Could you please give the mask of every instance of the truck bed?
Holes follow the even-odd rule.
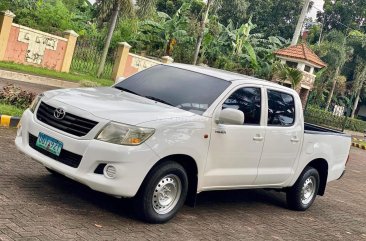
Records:
[[[304,123],[304,132],[307,134],[318,134],[335,135],[341,135],[348,136],[347,134],[337,130],[320,126],[308,123]]]

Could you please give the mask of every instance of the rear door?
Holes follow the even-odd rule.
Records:
[[[265,138],[261,160],[258,167],[258,175],[255,182],[256,185],[280,185],[293,175],[294,171],[294,166],[298,157],[301,146],[303,131],[303,126],[300,112],[302,108],[298,101],[295,101],[295,96],[280,89],[272,88],[266,88],[266,102],[268,107],[267,116],[266,138]]]

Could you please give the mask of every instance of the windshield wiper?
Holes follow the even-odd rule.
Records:
[[[146,98],[156,101],[163,103],[167,105],[173,106],[175,106],[170,103],[158,98],[151,96],[143,96]]]
[[[140,96],[139,94],[135,92],[125,88],[117,86],[114,86],[114,88],[119,89],[119,90],[134,94]]]

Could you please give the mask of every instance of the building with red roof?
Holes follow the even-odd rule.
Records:
[[[306,44],[303,43],[295,45],[289,47],[277,50],[274,54],[280,59],[281,63],[289,66],[293,68],[296,68],[303,72],[303,79],[297,89],[304,107],[305,106],[308,96],[310,92],[313,87],[315,79],[315,71],[327,66],[327,64],[320,59]],[[284,83],[288,85],[292,84],[288,82]]]

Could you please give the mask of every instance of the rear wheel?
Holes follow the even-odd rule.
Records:
[[[152,223],[163,223],[168,221],[173,218],[183,205],[187,196],[188,186],[188,179],[184,168],[180,164],[170,161],[161,164],[153,168],[145,179],[136,197],[135,203],[136,211],[139,217],[145,221]]]
[[[291,209],[300,211],[304,211],[310,207],[314,201],[317,195],[319,187],[320,180],[318,171],[311,167],[307,167],[300,176],[294,185],[287,192],[286,196],[288,205]]]

